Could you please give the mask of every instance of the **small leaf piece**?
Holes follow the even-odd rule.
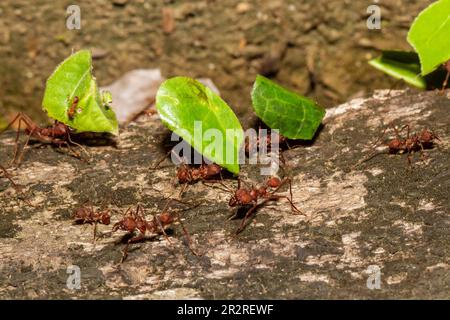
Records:
[[[320,106],[313,101],[305,97],[299,95],[282,87],[274,82],[260,75],[258,75],[254,84],[252,94],[252,100],[254,109],[259,118],[272,129],[278,129],[280,134],[290,139],[298,139],[311,140],[320,124],[325,114],[325,109]]]
[[[91,53],[87,50],[81,50],[72,55],[61,63],[47,81],[43,102],[43,108],[51,118],[55,119],[65,124],[79,132],[107,132],[116,135],[118,134],[118,125],[115,114],[110,107],[102,103],[102,98],[97,87],[96,82],[91,73],[92,69],[92,64]],[[79,99],[75,106],[73,116],[69,117],[69,109],[74,105],[75,97]]]
[[[450,42],[449,38],[450,32],[450,0],[441,0],[433,3],[425,9],[417,16],[408,33],[407,40],[419,55],[421,63],[421,74],[426,75],[430,73],[440,65],[450,60]]]
[[[216,94],[212,90],[195,80],[187,77],[174,77],[163,82],[158,91],[156,97],[156,107],[163,123],[171,130],[181,137],[195,149],[209,159],[222,166],[231,172],[236,174],[239,173],[239,153],[240,147],[243,141],[243,131],[239,121],[230,107]],[[222,139],[221,148],[211,148],[211,144],[217,137],[217,135],[221,135]],[[207,131],[215,137],[211,139],[204,138]],[[202,133],[198,135],[198,124],[201,124]],[[227,135],[227,130],[230,130],[231,135]]]
[[[394,51],[383,51],[382,55],[374,59],[369,61],[369,64],[375,68],[389,75],[398,79],[402,79],[406,82],[414,86],[425,90],[427,86],[426,80],[420,74],[420,63],[418,55],[414,52]]]

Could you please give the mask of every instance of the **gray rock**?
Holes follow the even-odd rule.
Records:
[[[288,203],[282,201],[261,207],[250,226],[236,239],[231,240],[230,235],[238,227],[240,220],[227,221],[229,194],[200,184],[192,185],[183,200],[201,202],[199,207],[182,213],[183,220],[190,232],[194,246],[205,254],[201,257],[193,256],[186,246],[180,226],[175,224],[170,243],[164,238],[133,245],[126,263],[118,264],[123,244],[116,244],[122,234],[109,234],[110,227],[100,226],[98,243],[92,247],[92,228],[72,225],[70,213],[88,199],[99,207],[103,202],[122,212],[139,201],[147,208],[147,215],[160,213],[167,197],[176,197],[181,188],[172,184],[175,168],[167,163],[155,171],[148,167],[164,154],[162,147],[169,133],[157,119],[142,119],[121,132],[118,147],[87,147],[93,159],[89,164],[60,153],[49,147],[30,146],[21,168],[10,172],[16,182],[24,186],[24,194],[35,207],[25,204],[5,179],[0,179],[0,298],[124,298],[128,299],[195,298],[429,298],[450,299],[449,247],[450,129],[448,116],[450,92],[443,96],[435,92],[379,91],[368,99],[361,98],[328,110],[324,125],[314,142],[285,152],[287,171],[293,179],[294,200],[305,215],[291,215]],[[413,167],[408,166],[406,156],[382,153],[354,169],[354,165],[370,153],[372,144],[382,133],[383,124],[410,124],[415,131],[428,126],[441,137],[438,147],[426,151],[427,157],[422,161],[417,153],[413,158]],[[13,148],[14,134],[10,132],[0,136],[0,163],[6,163]],[[66,287],[69,265],[78,265],[81,271],[81,290],[71,290]],[[264,182],[256,166],[243,165],[242,174],[255,182]],[[367,282],[373,269],[380,268],[381,289],[368,289]],[[112,219],[113,224],[121,217],[116,212]],[[172,210],[182,210],[183,205],[173,205]]]

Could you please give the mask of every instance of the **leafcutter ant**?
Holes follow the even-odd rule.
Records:
[[[293,199],[291,181],[288,177],[281,180],[276,177],[271,177],[266,181],[264,185],[257,187],[252,186],[250,187],[242,187],[241,180],[242,179],[238,178],[238,185],[236,190],[229,189],[225,184],[221,183],[225,190],[222,190],[232,194],[228,204],[230,207],[244,208],[249,208],[246,213],[238,229],[235,234],[237,235],[245,229],[248,219],[254,214],[255,210],[270,201],[277,201],[281,199],[286,199],[290,203],[292,212],[295,214],[303,214],[294,204]],[[290,197],[283,195],[276,194],[285,184],[289,184]],[[238,210],[229,218],[231,219],[236,218],[238,214]]]
[[[171,153],[173,153],[180,163],[177,169],[176,177],[179,184],[183,185],[182,189],[179,194],[180,197],[187,190],[188,186],[196,183],[200,181],[207,181],[212,182],[222,180],[222,174],[223,168],[215,163],[202,163],[200,166],[196,167],[189,165],[187,165],[185,160],[180,158],[176,153],[171,150],[160,160],[151,169],[156,169],[168,156]]]
[[[78,111],[76,110],[79,100],[78,96],[75,96],[73,99],[72,103],[68,110],[67,114],[68,114],[69,119],[73,119],[75,115],[75,111],[76,112]]]
[[[70,151],[78,158],[81,157],[71,149],[70,145],[75,145],[82,149],[87,155],[87,151],[80,145],[71,139],[72,129],[63,123],[57,121],[51,126],[43,128],[38,125],[26,115],[22,113],[19,113],[0,134],[9,129],[14,123],[18,122],[18,127],[16,135],[14,154],[11,164],[15,164],[19,165],[23,157],[26,148],[31,138],[33,138],[41,142],[53,145],[58,147],[67,146]],[[19,155],[19,141],[20,131],[22,123],[25,125],[25,132],[27,139]]]
[[[166,232],[167,228],[174,223],[175,219],[179,222],[182,227],[185,236],[188,242],[189,248],[194,255],[200,255],[191,247],[191,239],[188,232],[177,213],[170,213],[167,209],[172,200],[182,203],[181,201],[173,199],[169,199],[163,209],[161,214],[156,215],[150,220],[146,220],[144,209],[142,205],[138,204],[135,209],[131,207],[127,210],[121,220],[114,224],[112,231],[113,232],[120,230],[126,231],[132,237],[128,239],[122,255],[121,262],[122,264],[128,256],[128,251],[130,244],[136,243],[147,239],[147,232],[151,235],[150,239],[153,239],[163,234],[169,243],[171,242]]]
[[[384,137],[389,127],[385,128],[380,138],[379,137],[372,148],[373,149],[382,144],[386,145],[390,154],[407,154],[407,159],[410,166],[412,164],[411,159],[413,153],[419,151],[424,158],[424,149],[431,149],[434,145],[436,140],[440,140],[438,136],[433,132],[425,128],[419,133],[410,134],[410,126],[407,124],[398,130],[395,126],[391,126],[395,134],[395,138],[392,139],[387,142],[380,142]],[[355,167],[371,159],[381,153],[374,153],[359,162],[353,167]],[[407,128],[407,134],[405,139],[399,134]]]
[[[109,210],[105,209],[106,210],[96,211],[92,206],[88,206],[85,204],[79,208],[74,211],[73,216],[74,220],[74,224],[94,224],[93,237],[93,242],[95,245],[97,229],[97,224],[109,225],[111,216]]]

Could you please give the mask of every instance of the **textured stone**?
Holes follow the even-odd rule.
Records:
[[[109,146],[89,146],[93,161],[85,163],[47,147],[32,146],[27,152],[22,166],[11,173],[15,181],[24,186],[24,192],[35,208],[21,201],[6,179],[0,179],[0,298],[124,298],[128,299],[205,298],[450,298],[449,255],[450,162],[449,157],[449,91],[443,97],[436,92],[378,91],[370,98],[358,99],[328,110],[324,125],[314,142],[285,152],[284,156],[291,168],[286,168],[293,179],[293,198],[305,215],[291,215],[288,203],[282,201],[262,207],[249,227],[233,241],[230,236],[241,220],[227,221],[229,194],[200,184],[193,185],[185,195],[185,200],[200,201],[201,206],[181,214],[196,246],[204,255],[200,257],[193,256],[186,246],[180,226],[176,225],[168,243],[165,238],[133,245],[126,263],[119,264],[123,245],[118,243],[121,233],[109,234],[110,227],[99,226],[101,236],[93,248],[91,226],[73,226],[70,213],[87,199],[97,205],[108,202],[113,209],[123,211],[139,201],[146,207],[148,215],[160,212],[168,196],[176,197],[181,187],[172,184],[175,168],[168,162],[154,172],[148,167],[164,154],[169,133],[155,116],[142,118],[121,132],[117,148]],[[428,126],[440,136],[439,147],[426,151],[427,157],[423,162],[418,155],[413,157],[413,168],[408,167],[406,156],[383,153],[353,169],[353,165],[370,153],[371,144],[380,136],[384,125],[409,123],[416,131]],[[78,265],[81,270],[81,289],[73,291],[66,287],[68,265]],[[0,136],[0,163],[6,163],[12,151],[14,134],[10,132]],[[372,264],[381,268],[381,289],[367,289],[368,269]],[[244,165],[242,175],[256,182],[264,180],[255,166]],[[173,210],[182,210],[183,205],[174,205]],[[121,217],[115,212],[112,223]]]

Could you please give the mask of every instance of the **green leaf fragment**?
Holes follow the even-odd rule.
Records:
[[[426,75],[430,73],[442,64],[450,59],[450,0],[441,0],[433,3],[424,10],[417,16],[410,29],[407,38],[408,41],[418,54],[421,62],[421,74]]]
[[[92,75],[92,62],[91,53],[87,50],[81,50],[72,55],[61,63],[47,81],[43,102],[43,109],[47,112],[50,117],[63,123],[74,129],[78,132],[107,132],[116,135],[118,134],[118,123],[114,112],[110,107],[110,101],[104,104],[104,99],[99,92],[95,79]],[[69,110],[75,105],[74,112],[71,118],[69,115]],[[75,97],[78,97],[78,103],[75,103]]]
[[[195,80],[187,77],[177,77],[166,80],[160,87],[156,96],[156,107],[163,123],[171,130],[180,136],[196,150],[210,160],[222,166],[231,172],[237,174],[239,173],[239,152],[244,136],[242,128],[238,119],[230,107],[216,94],[212,90]],[[222,139],[217,148],[211,147],[216,139],[220,139],[220,135]],[[201,134],[198,128],[201,123]]]
[[[425,78],[420,75],[420,61],[418,56],[415,52],[393,51],[383,51],[382,55],[374,59],[369,61],[369,64],[375,68],[389,75],[398,79],[402,79],[406,82],[414,86],[422,89],[426,89],[427,85]]]
[[[311,100],[286,89],[272,81],[260,75],[258,75],[254,84],[252,94],[252,101],[254,109],[258,117],[268,126],[273,129],[278,129],[280,134],[290,139],[298,139],[311,140],[325,115],[325,109],[320,106]]]

